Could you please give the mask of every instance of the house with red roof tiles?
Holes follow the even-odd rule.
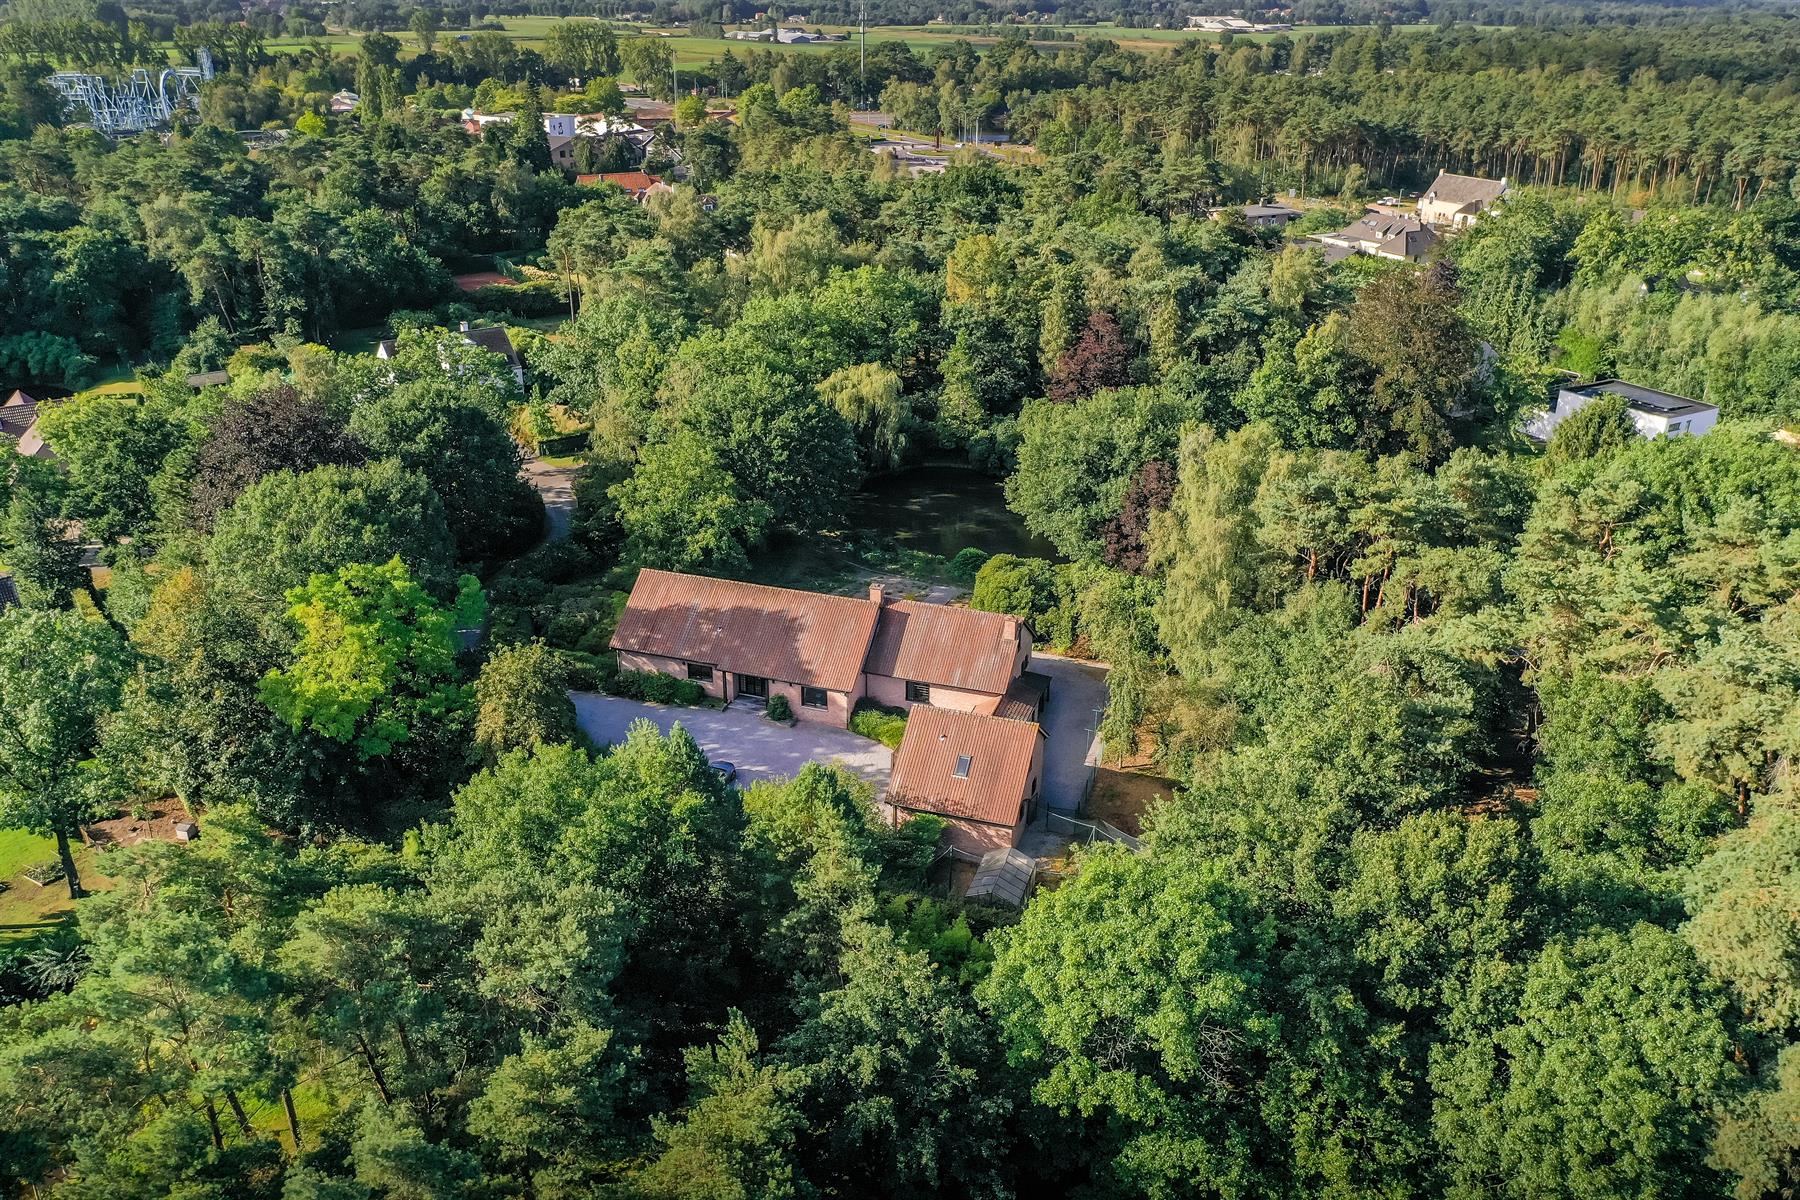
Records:
[[[845,726],[859,700],[908,710],[920,705],[984,714],[1038,710],[1032,679],[1023,679],[1033,646],[1030,628],[1013,616],[887,598],[878,584],[865,597],[846,597],[649,569],[641,570],[612,639],[621,669],[658,672],[698,682],[710,695],[728,702],[747,697],[761,702],[783,694],[797,718]]]

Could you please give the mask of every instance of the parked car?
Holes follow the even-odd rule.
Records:
[[[738,773],[736,765],[728,761],[716,761],[711,764],[713,770],[719,774],[726,785],[734,785],[737,779]]]

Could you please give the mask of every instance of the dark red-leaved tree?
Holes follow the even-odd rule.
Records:
[[[252,483],[277,470],[305,471],[324,465],[354,465],[363,457],[360,447],[346,431],[345,422],[319,404],[302,398],[292,387],[282,385],[259,391],[245,400],[229,402],[211,421],[209,435],[198,451],[190,499],[190,516],[197,530],[209,532],[217,515],[231,505]]]
[[[1115,318],[1109,313],[1095,312],[1090,315],[1076,344],[1058,358],[1048,383],[1047,396],[1059,402],[1072,402],[1106,388],[1123,386],[1129,383],[1130,348]]]
[[[1175,468],[1168,461],[1153,459],[1143,465],[1129,483],[1119,515],[1106,522],[1102,528],[1103,556],[1107,564],[1121,571],[1142,574],[1147,564],[1148,553],[1147,536],[1152,515],[1167,508],[1172,498],[1177,479]]]

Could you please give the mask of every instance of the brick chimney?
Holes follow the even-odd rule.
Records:
[[[878,581],[870,582],[868,593],[869,600],[878,605],[883,605],[886,599],[883,585]]]

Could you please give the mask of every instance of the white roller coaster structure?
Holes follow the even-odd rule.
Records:
[[[50,76],[50,83],[60,94],[71,117],[85,111],[94,129],[110,136],[133,134],[169,124],[175,112],[197,96],[200,83],[213,78],[211,55],[204,47],[198,51],[199,66],[164,69],[154,80],[147,69],[137,67],[128,79],[115,80],[103,76],[74,72],[60,72]]]

